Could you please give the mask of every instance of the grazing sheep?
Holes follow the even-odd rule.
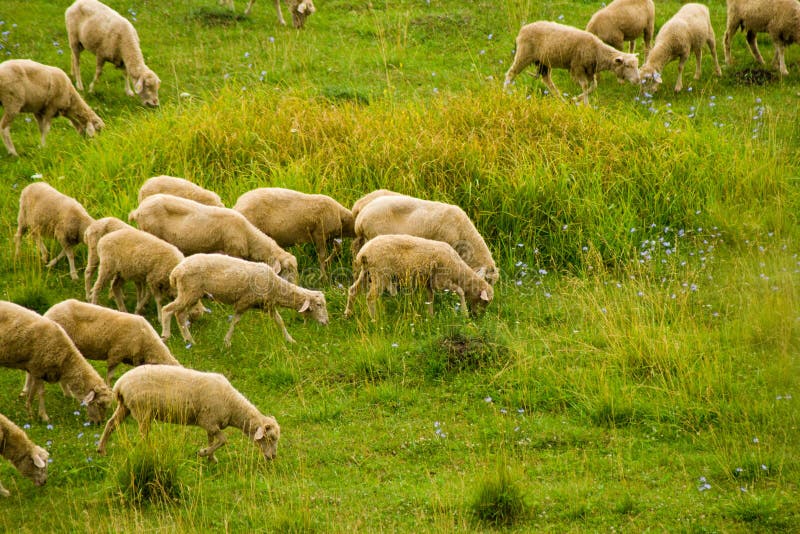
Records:
[[[718,61],[716,50],[715,36],[708,9],[704,4],[690,3],[684,5],[677,13],[662,26],[656,38],[655,43],[639,72],[642,83],[646,84],[649,90],[656,90],[661,82],[661,73],[666,64],[675,59],[679,59],[677,82],[674,89],[678,93],[682,88],[682,76],[685,64],[690,54],[694,54],[696,59],[695,80],[699,80],[701,75],[702,46],[706,44],[709,48],[715,65],[715,73],[721,76],[721,71]]]
[[[94,77],[89,87],[91,94],[102,72],[104,63],[108,62],[125,71],[125,91],[128,96],[138,95],[142,103],[149,106],[158,106],[158,91],[161,82],[157,75],[145,64],[136,30],[130,22],[113,9],[96,0],[77,0],[65,11],[65,19],[72,59],[72,74],[75,78],[76,87],[82,91],[83,87],[80,70],[80,54],[84,49],[96,55],[96,67]],[[129,84],[133,80],[133,91]]]
[[[282,247],[286,247],[307,242],[313,242],[318,255],[322,276],[326,275],[326,266],[334,254],[328,254],[327,243],[330,239],[355,236],[353,228],[353,215],[349,210],[330,197],[319,194],[307,194],[287,189],[277,188],[260,188],[245,193],[239,197],[233,209],[241,213],[257,228],[272,238]]]
[[[92,278],[99,261],[97,254],[97,245],[100,239],[107,234],[120,229],[132,227],[126,223],[114,217],[105,217],[92,222],[85,231],[83,239],[86,244],[88,249],[87,264],[84,275],[86,300],[91,301],[91,292]]]
[[[514,60],[505,77],[504,87],[508,86],[518,74],[530,64],[535,64],[544,82],[552,93],[562,99],[562,95],[551,79],[551,69],[556,68],[568,69],[573,80],[581,86],[582,93],[575,98],[588,106],[588,95],[597,87],[596,74],[601,71],[612,70],[619,80],[628,81],[633,84],[639,84],[638,59],[636,55],[623,53],[604,43],[593,34],[572,27],[545,21],[539,21],[523,26],[516,39],[516,51]]]
[[[141,229],[177,246],[186,255],[219,252],[248,260],[267,263],[285,279],[294,282],[297,278],[297,261],[295,257],[281,248],[274,240],[259,230],[239,212],[232,209],[207,206],[190,200],[169,195],[157,194],[144,199],[137,209],[130,213],[129,220],[136,221]]]
[[[605,43],[621,51],[625,40],[629,42],[629,52],[633,54],[635,47],[635,41],[639,36],[643,36],[644,46],[644,55],[647,59],[651,41],[654,34],[655,8],[653,0],[615,0],[592,15],[585,30],[595,35]]]
[[[65,195],[46,183],[36,182],[25,187],[21,193],[18,217],[18,227],[15,237],[16,254],[20,255],[21,239],[26,233],[30,232],[40,252],[43,261],[47,261],[49,251],[42,240],[42,236],[55,237],[62,247],[61,252],[47,264],[48,268],[53,267],[65,254],[69,264],[71,279],[79,280],[75,264],[73,247],[81,243],[86,229],[95,221],[77,200]]]
[[[306,18],[316,11],[312,0],[286,0],[292,14],[294,28],[303,28]],[[275,0],[275,6],[280,24],[285,26],[286,24],[281,9],[280,0]],[[234,4],[233,0],[220,0],[220,4],[225,5],[234,11]],[[245,16],[249,15],[253,4],[256,0],[250,0],[247,7],[244,12]]]
[[[746,39],[753,57],[763,65],[764,60],[758,48],[756,37],[757,33],[765,32],[770,34],[775,48],[773,65],[779,69],[781,75],[789,75],[785,64],[784,55],[785,48],[795,42],[800,42],[800,4],[795,0],[727,0],[727,20],[726,31],[724,35],[724,50],[726,63],[730,65],[732,61],[730,50],[731,40],[736,32],[740,29],[746,32]]]
[[[121,363],[136,366],[145,364],[180,365],[148,321],[140,316],[117,311],[72,299],[53,305],[43,316],[55,322],[62,327],[84,357],[93,360],[107,360],[106,382],[110,386],[115,368]]]
[[[388,289],[391,294],[395,294],[395,282],[402,286],[426,286],[428,293],[428,311],[433,314],[434,290],[450,290],[459,295],[462,312],[468,313],[466,299],[470,301],[470,306],[482,308],[493,299],[493,287],[471,269],[448,243],[413,236],[388,234],[378,236],[366,243],[355,259],[356,280],[349,289],[345,317],[351,315],[353,302],[357,294],[366,284],[370,285],[367,299],[369,314],[375,321],[375,302],[383,291]]]
[[[270,460],[276,457],[280,428],[274,417],[264,415],[240,393],[239,393],[222,374],[202,372],[181,367],[144,365],[130,370],[118,379],[113,390],[118,404],[116,410],[108,422],[98,444],[98,452],[104,455],[110,435],[130,413],[138,423],[141,434],[146,437],[152,420],[188,425],[195,425],[205,429],[208,435],[208,447],[199,450],[198,455],[216,463],[215,451],[227,441],[223,429],[229,426],[238,428],[257,444],[265,458]]]
[[[131,280],[135,283],[137,291],[137,301],[135,313],[141,313],[149,297],[147,292],[152,293],[156,303],[159,321],[162,315],[161,305],[163,297],[172,293],[169,281],[169,274],[184,258],[183,254],[174,246],[144,231],[131,228],[114,231],[102,237],[97,244],[97,254],[99,261],[98,277],[91,291],[91,303],[97,304],[100,291],[110,281],[112,290],[118,309],[123,312],[127,311],[125,306],[122,286],[126,280]]]
[[[268,266],[262,263],[251,262],[220,254],[196,254],[183,260],[170,274],[170,282],[177,292],[176,300],[164,307],[162,319],[162,339],[170,338],[170,321],[173,313],[183,313],[207,293],[216,300],[234,305],[234,315],[224,340],[225,346],[230,346],[234,327],[248,308],[262,308],[271,316],[281,329],[284,337],[288,342],[294,342],[277,310],[278,306],[292,308],[315,319],[324,325],[328,323],[328,317],[325,297],[322,292],[305,289],[282,279]],[[179,319],[178,325],[185,340],[194,343],[185,321]]]
[[[25,370],[31,378],[26,385],[26,407],[31,415],[34,395],[39,397],[39,417],[45,421],[49,421],[44,402],[44,382],[59,382],[64,392],[87,406],[87,415],[92,422],[100,422],[104,417],[106,408],[111,400],[111,391],[97,372],[80,353],[63,329],[56,323],[16,304],[0,300],[0,337],[3,341],[0,347],[0,366]]]
[[[91,137],[105,126],[103,122],[81,97],[72,85],[67,75],[59,68],[45,65],[29,60],[8,60],[0,64],[0,104],[5,109],[0,124],[0,133],[6,148],[11,156],[18,156],[10,135],[11,124],[18,113],[34,113],[41,135],[41,146],[45,147],[45,140],[53,118],[63,116],[69,119],[79,133]]]
[[[155,194],[163,193],[192,200],[199,203],[211,206],[221,207],[225,207],[220,198],[217,194],[191,182],[182,178],[162,175],[148,179],[141,187],[138,196],[138,202],[140,203],[146,198]]]
[[[363,208],[366,205],[377,198],[384,196],[403,196],[402,194],[386,189],[378,189],[359,198],[353,205],[351,210],[353,218],[355,219]]]
[[[355,222],[356,239],[353,244],[353,253],[357,253],[364,241],[385,234],[406,234],[446,242],[456,250],[467,264],[492,285],[499,279],[499,272],[485,242],[465,212],[457,206],[444,203],[419,199],[403,195],[387,195],[375,199],[362,208]]]
[[[37,487],[46,484],[47,474],[47,466],[49,454],[47,450],[34,444],[28,437],[26,433],[4,415],[0,414],[0,455],[8,459],[22,475],[32,480]],[[0,482],[0,496],[9,497],[10,493]]]

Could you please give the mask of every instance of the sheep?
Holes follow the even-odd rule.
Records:
[[[100,239],[107,234],[120,229],[132,227],[126,223],[114,217],[106,217],[94,221],[85,230],[83,239],[86,244],[88,249],[87,264],[84,275],[86,300],[91,301],[91,294],[92,278],[99,262],[97,254],[97,245]]]
[[[18,113],[34,113],[41,134],[40,143],[43,148],[52,118],[60,116],[66,117],[80,134],[92,137],[105,126],[104,122],[86,103],[72,85],[66,73],[59,68],[45,65],[29,60],[8,60],[0,64],[0,104],[5,110],[0,122],[0,129],[5,147],[11,156],[19,156],[10,135],[11,124]]]
[[[85,49],[96,55],[96,67],[94,77],[89,87],[89,93],[93,93],[95,84],[101,75],[104,64],[108,62],[125,71],[125,91],[128,96],[138,95],[143,105],[155,107],[159,105],[158,92],[161,82],[158,76],[145,64],[136,30],[130,22],[113,9],[96,0],[77,0],[65,11],[65,19],[72,60],[71,64],[76,86],[82,92],[83,86],[80,70],[80,54]],[[133,91],[130,85],[133,80]]]
[[[354,219],[357,217],[363,207],[377,198],[384,196],[403,196],[402,194],[386,189],[378,189],[359,198],[353,205],[351,211]]]
[[[148,321],[140,316],[117,311],[72,299],[53,305],[43,316],[55,322],[62,327],[84,357],[93,360],[107,360],[106,383],[110,386],[115,368],[121,363],[136,366],[145,364],[180,365]]]
[[[728,65],[733,64],[730,51],[731,40],[736,32],[740,29],[746,32],[746,38],[752,55],[759,63],[764,64],[764,60],[758,48],[756,34],[763,32],[769,33],[775,48],[773,63],[779,69],[781,76],[789,75],[785,64],[784,55],[785,48],[791,44],[800,41],[800,4],[795,0],[727,0],[727,20],[726,31],[724,35],[724,46],[725,60]]]
[[[647,84],[651,90],[656,90],[661,82],[661,73],[665,65],[675,59],[679,59],[677,82],[674,89],[678,93],[682,88],[682,77],[684,66],[690,54],[694,53],[696,59],[695,80],[700,80],[702,67],[701,62],[703,45],[707,45],[713,58],[716,74],[721,76],[721,71],[718,61],[716,50],[715,36],[708,9],[704,4],[690,3],[684,5],[677,13],[662,26],[656,38],[655,43],[639,73],[643,84]]]
[[[39,416],[44,421],[49,421],[44,402],[44,382],[59,382],[64,392],[87,406],[87,414],[91,422],[101,422],[104,418],[106,409],[111,400],[111,390],[96,371],[80,353],[61,326],[54,322],[12,302],[0,301],[0,339],[4,340],[0,348],[0,366],[25,370],[30,374],[30,380],[26,385],[26,409],[32,415],[32,400],[37,395],[39,399]]]
[[[182,178],[163,175],[150,178],[141,186],[138,196],[138,202],[140,203],[146,198],[155,194],[162,193],[189,199],[206,205],[220,207],[225,207],[220,198],[217,194],[191,182]]]
[[[78,280],[73,248],[82,242],[86,229],[95,221],[77,200],[65,195],[46,183],[37,181],[25,187],[21,193],[18,217],[18,227],[14,237],[16,256],[20,254],[22,236],[30,232],[40,252],[43,261],[47,261],[49,251],[42,240],[42,236],[55,237],[62,247],[62,251],[46,265],[51,269],[65,254],[69,263],[70,275],[73,280]]]
[[[355,262],[356,280],[349,289],[345,317],[351,314],[353,301],[360,290],[369,282],[370,286],[367,299],[369,315],[375,321],[375,301],[386,288],[394,295],[396,281],[401,285],[409,286],[426,285],[428,292],[428,311],[432,316],[434,291],[444,289],[453,291],[459,295],[462,312],[468,313],[467,298],[471,306],[482,308],[493,299],[493,287],[471,269],[450,245],[443,242],[407,235],[386,234],[378,236],[366,243],[357,256]]]
[[[612,69],[619,80],[639,84],[638,59],[636,55],[623,53],[604,43],[593,34],[571,27],[552,22],[539,21],[523,26],[516,39],[516,53],[512,64],[505,76],[504,87],[506,88],[520,72],[532,63],[536,65],[541,76],[549,90],[563,100],[563,97],[551,79],[551,69],[556,68],[568,69],[573,80],[581,86],[582,93],[574,98],[588,105],[588,96],[597,86],[596,73]]]
[[[303,28],[306,18],[316,11],[312,0],[286,0],[292,14],[293,24],[295,28]],[[284,26],[286,25],[281,9],[280,0],[275,0],[274,2],[280,24]],[[220,4],[225,5],[234,11],[234,4],[233,0],[220,0]],[[247,7],[244,12],[245,16],[249,15],[253,4],[255,0],[250,0]]]
[[[354,237],[354,220],[351,211],[332,198],[321,194],[307,194],[287,189],[277,188],[260,188],[245,193],[239,197],[233,209],[245,216],[254,226],[276,241],[279,246],[284,247],[307,242],[313,242],[317,252],[322,275],[326,276],[326,265],[332,258],[327,249],[327,240],[334,238]]]
[[[485,242],[465,212],[459,206],[402,195],[386,195],[375,199],[362,208],[355,222],[356,239],[353,244],[353,253],[357,253],[364,241],[383,234],[406,234],[446,242],[454,248],[469,266],[492,285],[499,279],[499,272]]]
[[[280,278],[269,266],[262,263],[248,261],[220,254],[196,254],[183,260],[170,274],[170,282],[177,292],[176,299],[164,307],[162,318],[162,339],[170,338],[170,321],[173,313],[182,313],[196,303],[204,295],[209,293],[215,300],[234,305],[234,314],[223,343],[230,347],[234,327],[247,309],[256,307],[264,309],[269,313],[280,328],[286,341],[291,343],[295,340],[290,336],[276,306],[288,307],[313,318],[325,326],[329,322],[325,298],[322,292],[305,289]],[[185,340],[194,343],[185,321],[178,319],[178,325]]]
[[[37,487],[46,484],[47,474],[47,467],[49,455],[48,451],[32,442],[23,430],[6,417],[0,413],[0,455],[8,459],[22,475],[32,480]],[[10,493],[0,482],[0,496],[9,497]]]
[[[144,199],[138,207],[130,213],[129,220],[136,221],[141,229],[177,246],[185,255],[218,252],[245,259],[267,263],[286,280],[293,282],[297,279],[298,270],[296,257],[285,251],[270,237],[260,231],[240,213],[232,209],[208,206],[186,199],[164,194],[157,194]]]
[[[117,404],[116,410],[106,425],[98,444],[98,453],[104,456],[109,435],[131,414],[138,423],[141,434],[146,438],[152,420],[202,427],[208,433],[208,447],[199,450],[198,455],[216,463],[215,451],[228,440],[222,430],[229,426],[238,428],[258,445],[265,459],[271,460],[276,457],[280,428],[274,417],[264,415],[240,393],[239,393],[222,374],[203,372],[181,367],[144,365],[130,370],[120,377],[113,389]]]
[[[655,6],[653,0],[615,0],[606,6],[595,12],[586,26],[586,30],[599,38],[605,43],[618,50],[622,50],[624,41],[629,41],[629,52],[633,54],[635,47],[635,41],[639,36],[643,36],[644,46],[644,55],[647,59],[652,37],[654,36]]]

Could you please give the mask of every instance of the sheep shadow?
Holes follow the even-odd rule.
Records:
[[[216,8],[200,7],[189,12],[187,18],[191,20],[195,20],[206,26],[232,26],[241,21],[247,20],[248,17],[225,8]]]

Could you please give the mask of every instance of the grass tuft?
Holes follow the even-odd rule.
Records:
[[[508,355],[508,348],[496,339],[496,335],[486,327],[454,326],[445,334],[435,338],[423,346],[421,356],[425,359],[428,376],[436,378],[449,373],[469,371],[476,371],[493,365]]]
[[[471,514],[480,521],[493,526],[509,526],[519,522],[527,516],[528,506],[525,501],[523,493],[519,486],[511,477],[505,468],[501,467],[496,474],[485,477],[480,483],[470,506]]]
[[[153,450],[134,449],[126,457],[118,469],[116,476],[116,485],[117,489],[127,503],[136,506],[141,506],[147,504],[177,504],[181,499],[183,488],[179,476],[177,464],[164,458]]]

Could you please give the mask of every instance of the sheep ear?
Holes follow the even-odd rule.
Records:
[[[486,267],[484,266],[482,267],[481,267],[476,271],[476,275],[481,278],[485,278],[486,276]]]
[[[624,63],[624,59],[622,56],[618,56],[614,58],[614,63],[618,65],[620,65]]]
[[[141,93],[143,89],[144,79],[140,77],[135,82],[134,86],[134,90],[137,94]]]
[[[302,3],[298,6],[297,11],[297,12],[302,14],[303,13],[306,11],[306,4],[304,3]]]
[[[490,301],[487,291],[485,289],[481,291],[480,296],[481,300],[488,302]]]
[[[82,404],[87,405],[91,403],[94,400],[95,396],[95,392],[94,390],[90,390],[90,391],[82,401]]]
[[[265,431],[263,426],[259,426],[254,435],[253,439],[256,441],[263,439],[265,436]]]
[[[307,310],[310,306],[310,300],[308,299],[307,298],[298,310],[298,312],[302,313],[303,312]]]
[[[275,260],[275,261],[272,267],[275,273],[278,274],[281,272],[281,265],[278,260]]]
[[[49,455],[46,450],[40,449],[32,453],[32,459],[34,464],[37,468],[42,469],[46,467],[46,461]]]

